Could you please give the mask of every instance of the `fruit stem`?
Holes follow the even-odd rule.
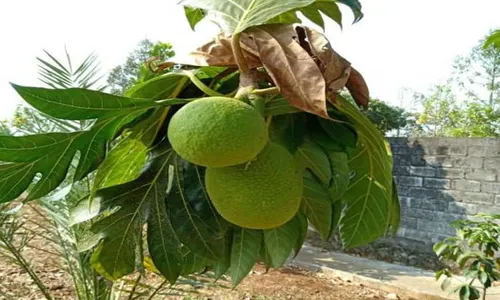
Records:
[[[237,33],[232,37],[231,44],[232,49],[235,60],[242,74],[248,73],[249,71],[249,67],[244,56],[240,43],[240,33]]]
[[[276,95],[280,93],[280,91],[278,87],[273,87],[269,88],[259,89],[254,89],[252,92],[252,94],[259,95],[259,96],[272,95]]]
[[[196,77],[196,76],[193,72],[182,70],[184,71],[180,71],[180,73],[188,77],[195,86],[203,92],[209,96],[225,96],[222,94],[217,92],[206,85]]]

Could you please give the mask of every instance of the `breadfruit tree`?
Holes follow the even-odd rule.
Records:
[[[258,261],[270,268],[280,267],[289,257],[300,252],[310,223],[325,240],[338,233],[345,247],[353,247],[368,243],[397,230],[399,222],[399,203],[392,176],[392,158],[389,145],[380,132],[359,110],[368,105],[368,89],[362,76],[348,61],[336,52],[323,33],[302,25],[298,13],[323,28],[325,17],[342,24],[340,5],[349,6],[358,22],[363,16],[358,0],[182,0],[191,27],[206,18],[217,22],[222,32],[211,41],[192,52],[185,61],[168,61],[150,65],[153,70],[162,71],[173,66],[172,71],[132,87],[122,96],[80,88],[54,89],[11,85],[29,105],[50,117],[62,120],[85,120],[89,126],[73,132],[54,132],[25,136],[0,136],[0,202],[9,202],[27,193],[26,201],[54,195],[82,182],[91,182],[87,194],[70,213],[73,224],[86,224],[88,229],[79,242],[81,251],[90,251],[92,264],[99,273],[112,281],[148,266],[156,270],[173,284],[179,276],[212,271],[216,279],[227,273],[236,287]],[[359,107],[338,95],[346,87]]]

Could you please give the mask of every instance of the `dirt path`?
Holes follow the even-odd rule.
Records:
[[[267,274],[262,266],[256,266],[249,276],[233,291],[228,281],[222,281],[215,284],[211,283],[197,286],[182,286],[183,290],[180,295],[173,296],[171,290],[169,294],[161,293],[153,299],[206,300],[215,300],[238,299],[251,300],[304,299],[317,300],[321,299],[344,300],[356,300],[385,299],[385,293],[341,280],[333,280],[324,278],[321,273],[316,273],[295,267],[285,267],[278,270],[271,270]],[[71,279],[60,265],[58,257],[46,251],[55,252],[51,244],[41,239],[36,239],[30,243],[40,249],[27,248],[24,253],[24,257],[33,265],[35,270],[49,290],[54,299],[75,299]],[[0,255],[0,290],[8,295],[8,297],[0,295],[0,299],[17,299],[22,300],[45,299],[29,276],[18,267],[7,259],[4,255]],[[148,274],[143,282],[157,286],[162,280],[153,274]],[[36,226],[30,225],[32,230],[37,230]],[[28,216],[32,218],[31,214],[27,212]],[[404,298],[400,300],[409,300]]]

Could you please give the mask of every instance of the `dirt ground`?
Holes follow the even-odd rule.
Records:
[[[284,267],[278,270],[270,270],[267,274],[262,266],[257,265],[251,273],[235,290],[231,289],[228,281],[195,285],[183,285],[179,286],[180,291],[176,288],[161,292],[153,299],[204,300],[219,300],[233,299],[250,300],[305,299],[317,300],[321,299],[344,300],[361,300],[386,299],[386,293],[338,279],[333,280],[325,278],[322,273],[317,273],[292,266]],[[41,239],[36,239],[30,242],[35,248],[27,248],[24,252],[24,256],[32,265],[44,284],[48,287],[50,293],[54,299],[75,299],[71,279],[61,266],[58,255],[52,254],[54,250],[49,243]],[[29,276],[0,253],[0,299],[45,299]],[[149,274],[143,279],[146,283],[157,286],[162,280],[153,274]],[[32,230],[38,230],[36,225],[30,224]],[[173,295],[172,291],[178,291],[177,295]],[[403,300],[409,300],[405,298],[396,298]],[[147,299],[146,296],[138,299]]]

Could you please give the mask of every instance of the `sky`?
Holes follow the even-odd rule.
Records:
[[[58,57],[63,57],[65,45],[74,61],[80,61],[92,52],[96,53],[102,66],[102,74],[106,74],[114,67],[122,63],[140,40],[146,38],[156,41],[171,42],[177,54],[188,53],[217,33],[217,28],[209,24],[198,26],[194,33],[185,19],[182,8],[176,4],[179,0],[144,0],[140,1],[120,0],[88,0],[84,1],[68,0],[17,0],[13,1],[0,1],[0,109],[0,120],[12,116],[15,107],[23,101],[10,86],[10,82],[22,85],[41,86],[37,78],[37,56],[43,56],[44,49]],[[411,100],[402,93],[403,89],[425,92],[434,85],[445,81],[452,70],[453,59],[458,55],[465,55],[492,28],[500,26],[500,0],[361,0],[365,17],[358,23],[352,24],[352,14],[344,7],[344,30],[332,22],[327,22],[326,34],[334,49],[351,62],[364,76],[370,89],[371,96],[395,105],[412,106]]]

